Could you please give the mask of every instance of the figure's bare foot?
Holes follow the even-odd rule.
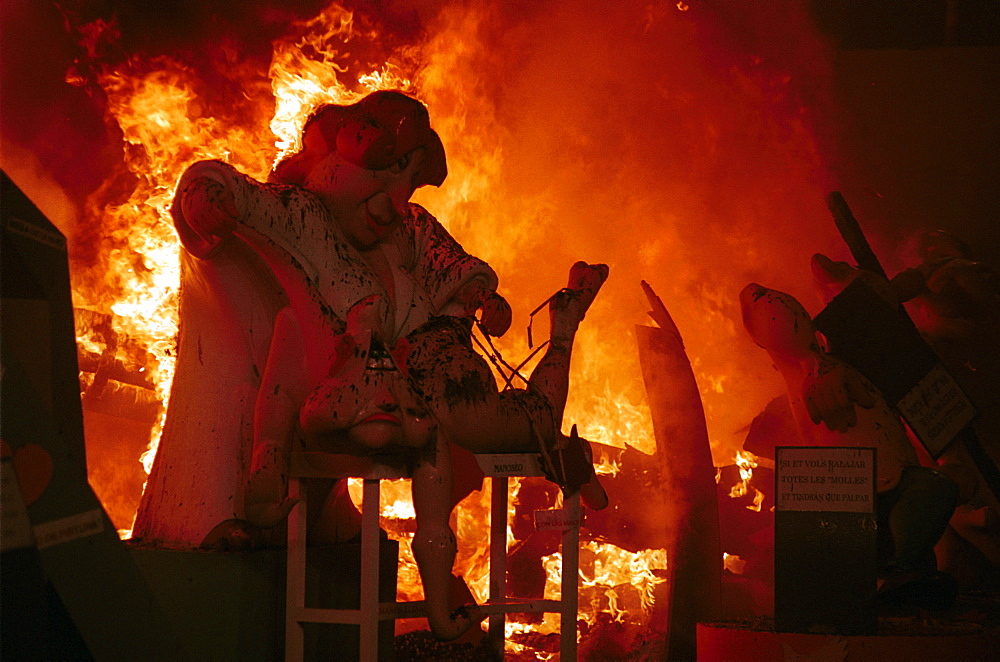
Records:
[[[558,484],[567,496],[579,492],[585,506],[594,510],[600,510],[608,505],[607,495],[599,481],[593,467],[592,451],[589,442],[578,435],[576,425],[574,425],[569,436],[559,435],[555,444],[549,449],[543,449],[543,469],[548,479]]]
[[[585,506],[595,511],[605,509],[609,504],[608,496],[596,473],[593,469],[593,450],[590,442],[585,439],[580,438],[586,456],[591,466],[590,478],[581,486],[580,491],[581,500]],[[574,424],[572,434],[576,435],[576,428]]]
[[[586,313],[609,274],[609,267],[603,263],[593,265],[580,261],[571,266],[567,287],[556,294],[550,304],[551,340],[554,345],[571,344],[579,323],[584,319]]]

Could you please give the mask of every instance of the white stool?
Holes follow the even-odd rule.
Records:
[[[490,552],[490,587],[488,599],[480,611],[489,615],[488,637],[502,656],[504,650],[506,615],[513,613],[560,613],[560,660],[569,662],[576,659],[577,645],[578,584],[579,570],[579,528],[582,516],[579,494],[564,500],[562,518],[572,525],[563,527],[560,600],[508,598],[506,593],[507,525],[509,477],[543,477],[540,454],[481,454],[476,456],[482,470],[491,481]]]
[[[289,476],[289,497],[304,497],[288,516],[287,554],[285,662],[300,662],[304,654],[304,623],[355,624],[360,628],[360,659],[365,662],[378,660],[378,621],[425,616],[424,601],[396,602],[379,602],[379,504],[381,479],[409,478],[397,469],[354,456],[311,452],[292,453]],[[488,638],[502,656],[504,650],[506,614],[552,612],[560,614],[560,658],[566,662],[576,659],[580,504],[578,495],[565,500],[563,518],[572,524],[564,528],[562,543],[562,583],[560,600],[507,598],[506,591],[508,485],[510,477],[542,476],[539,454],[493,454],[476,456],[485,474],[492,482],[490,537],[490,597],[479,611],[489,617]],[[305,603],[306,545],[306,504],[300,482],[302,478],[351,478],[363,478],[360,587],[361,595],[358,609],[306,608]]]

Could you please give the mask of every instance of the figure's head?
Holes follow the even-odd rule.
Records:
[[[920,255],[924,262],[930,262],[943,259],[952,258],[972,259],[971,248],[958,236],[943,230],[927,231],[920,239],[919,246]]]
[[[407,382],[398,371],[389,353],[377,343],[373,343],[369,355],[362,387],[358,389],[358,406],[347,430],[347,436],[354,444],[374,450],[411,449],[421,448],[427,445],[435,433],[437,423],[420,403]]]
[[[316,109],[304,125],[301,150],[278,165],[271,177],[272,181],[302,186],[319,197],[329,209],[351,243],[362,250],[377,244],[394,229],[407,210],[410,197],[417,188],[428,184],[438,186],[444,181],[447,171],[444,149],[439,138],[430,126],[427,110],[419,101],[397,91],[377,91],[350,105],[327,104]]]
[[[768,352],[774,359],[778,355],[791,357],[802,356],[817,343],[816,335],[809,315],[799,301],[789,294],[751,283],[744,288],[739,295],[744,326],[753,341]]]

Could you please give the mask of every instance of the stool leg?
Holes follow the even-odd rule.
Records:
[[[560,660],[567,662],[576,660],[577,652],[577,637],[579,562],[579,527],[573,526],[565,531],[562,538],[561,590],[560,639]],[[564,506],[568,511],[571,519],[575,521],[581,517],[580,500],[579,493],[564,501]]]
[[[379,570],[380,554],[379,525],[380,503],[380,479],[365,479],[363,488],[362,521],[361,577],[360,608],[360,652],[361,660],[374,662],[378,657],[379,611]]]
[[[509,479],[505,477],[491,477],[490,544],[490,601],[501,602],[506,600],[507,510],[508,506],[508,487]],[[505,632],[506,612],[489,615],[488,637],[502,658],[505,648]]]
[[[304,655],[304,633],[302,624],[298,620],[300,611],[305,607],[306,542],[305,538],[306,502],[303,500],[292,508],[287,520],[286,596],[285,662],[301,662]],[[290,498],[298,498],[300,491],[300,482],[298,478],[290,478],[288,492]]]

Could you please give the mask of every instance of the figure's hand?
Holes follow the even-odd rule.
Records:
[[[484,331],[489,335],[495,337],[503,336],[511,326],[512,320],[512,314],[511,307],[503,297],[495,292],[489,291],[483,299],[481,306],[481,314],[480,323]]]
[[[234,230],[237,224],[238,212],[232,192],[223,184],[211,178],[205,177],[196,177],[188,182],[177,196],[183,218],[187,225],[204,240],[210,241],[214,238],[225,236]]]
[[[923,297],[926,304],[938,317],[956,319],[996,319],[1000,304],[1000,284],[993,273],[982,263],[961,259],[952,259],[933,271],[926,281],[927,290]]]
[[[817,359],[807,374],[802,387],[802,396],[811,420],[815,424],[825,424],[828,429],[839,432],[845,432],[857,423],[856,405],[867,409],[873,407],[876,401],[875,395],[866,388],[864,377],[848,365],[831,357],[824,356]]]
[[[255,527],[270,528],[282,523],[290,511],[301,499],[289,497],[286,480],[288,459],[282,444],[273,442],[267,435],[269,431],[268,424],[282,429],[291,424],[288,417],[296,410],[287,406],[291,402],[286,393],[262,388],[261,394],[271,394],[274,398],[258,403],[258,418],[263,420],[256,430],[249,478],[244,486],[244,519]],[[272,414],[281,408],[280,416],[259,415],[266,409],[271,409]]]
[[[370,333],[378,338],[378,332],[384,325],[388,306],[385,298],[377,294],[371,294],[355,302],[347,312],[346,321],[346,332],[360,342]]]
[[[443,642],[453,641],[465,633],[472,625],[484,620],[477,605],[466,605],[452,613],[447,620],[428,618],[428,624],[436,639]]]
[[[890,282],[883,276],[874,272],[851,265],[844,261],[835,261],[824,255],[818,253],[813,255],[811,262],[811,267],[815,283],[823,299],[827,303],[839,294],[856,279],[860,279],[873,291],[893,307],[898,306],[900,302],[897,291]]]

